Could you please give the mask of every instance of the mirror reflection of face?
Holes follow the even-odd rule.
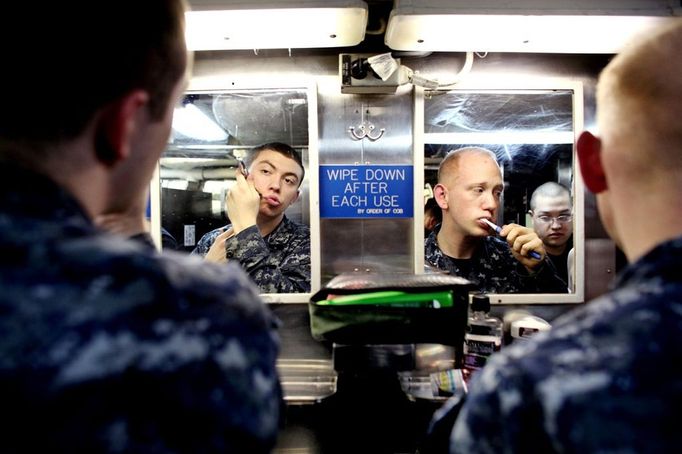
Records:
[[[464,153],[459,159],[455,166],[449,168],[453,175],[446,174],[443,182],[447,189],[446,197],[448,211],[444,212],[444,216],[449,216],[457,230],[465,236],[483,237],[490,234],[490,228],[481,221],[482,217],[495,223],[503,187],[503,182],[500,169],[496,162],[487,154],[473,153]]]
[[[536,200],[536,205],[535,209],[532,213],[533,227],[537,234],[545,245],[556,248],[564,246],[571,236],[573,231],[572,216],[572,207],[568,196],[549,196],[539,195]]]
[[[302,170],[294,160],[280,153],[270,150],[263,150],[256,156],[249,169],[249,180],[253,181],[256,189],[261,195],[261,204],[259,210],[259,215],[267,217],[276,217],[284,213],[287,208],[298,199],[300,182],[302,177]]]

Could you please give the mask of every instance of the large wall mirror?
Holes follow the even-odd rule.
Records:
[[[424,201],[428,200],[431,189],[437,182],[437,174],[440,163],[449,151],[468,146],[484,147],[494,152],[503,171],[504,189],[497,215],[499,225],[513,223],[532,227],[540,234],[543,222],[556,226],[562,224],[563,230],[572,229],[572,235],[567,248],[573,248],[572,258],[568,261],[569,287],[567,293],[519,294],[493,294],[490,300],[499,303],[567,303],[584,301],[584,191],[574,152],[575,137],[582,129],[582,89],[579,83],[566,82],[560,83],[555,82],[536,88],[520,88],[504,89],[484,87],[459,88],[448,91],[424,91],[418,96],[417,109],[423,111],[423,142],[417,145],[423,152],[415,161],[423,159],[424,171],[423,177]],[[537,188],[547,182],[559,183],[570,191],[572,205],[570,209],[549,216],[545,213],[531,215],[531,196]],[[414,209],[420,218],[424,213]]]
[[[270,142],[283,142],[295,148],[301,155],[305,170],[305,176],[300,187],[300,196],[285,212],[286,217],[295,222],[310,227],[317,219],[311,215],[311,194],[316,186],[316,174],[308,170],[316,167],[317,145],[315,89],[310,86],[279,88],[237,88],[228,90],[188,91],[175,109],[172,131],[168,146],[160,160],[156,183],[152,183],[152,230],[163,250],[170,249],[190,254],[206,233],[230,223],[225,206],[225,197],[231,186],[236,183],[235,176],[239,162],[251,147]],[[310,293],[261,294],[267,302],[303,302],[309,299]],[[315,247],[311,244],[311,293],[319,289],[319,259]],[[311,233],[320,230],[311,227]],[[317,243],[318,239],[311,239],[312,244]]]

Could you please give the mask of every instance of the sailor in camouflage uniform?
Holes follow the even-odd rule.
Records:
[[[442,221],[425,239],[425,261],[428,265],[468,279],[474,283],[480,291],[499,293],[567,292],[567,285],[557,276],[556,271],[546,256],[542,242],[532,229],[513,224],[503,226],[500,237],[492,236],[490,228],[482,219],[493,221],[496,217],[503,185],[501,172],[493,153],[484,148],[469,147],[451,151],[441,163],[438,174],[438,183],[434,188],[434,196],[443,212]],[[533,250],[541,256],[540,260],[527,255]]]
[[[484,369],[473,377],[467,397],[453,399],[437,413],[431,429],[431,449],[435,452],[482,453],[575,452],[661,453],[680,452],[682,437],[677,421],[682,402],[682,382],[677,367],[682,361],[682,222],[682,193],[678,190],[682,181],[682,123],[682,19],[675,19],[673,24],[634,42],[608,65],[599,78],[597,97],[599,138],[585,131],[578,140],[577,148],[585,184],[596,196],[601,219],[610,235],[623,250],[630,263],[618,276],[611,292],[560,318],[549,332],[543,333],[523,344],[514,345],[491,358]]]
[[[479,291],[494,293],[566,293],[568,287],[558,276],[551,263],[545,262],[537,272],[529,273],[521,263],[514,258],[507,243],[501,239],[491,236],[482,239],[479,246],[470,259],[455,259],[444,254],[438,246],[437,237],[440,228],[439,224],[427,238],[425,242],[425,250],[426,262],[438,269],[448,271],[451,275],[462,276],[474,283]]]
[[[261,145],[250,150],[245,160],[248,175],[237,172],[237,182],[227,195],[226,206],[231,224],[205,234],[198,243],[192,254],[203,254],[207,260],[217,262],[234,261],[239,263],[263,293],[297,293],[310,291],[310,232],[308,227],[289,220],[285,215],[285,210],[299,197],[299,188],[304,176],[302,161],[297,151],[283,143],[274,142]]]
[[[542,240],[548,257],[564,282],[573,283],[574,266],[568,267],[569,255],[573,255],[573,203],[569,188],[553,181],[549,181],[542,184],[535,189],[531,196],[529,205],[533,228]]]
[[[256,289],[238,265],[216,266],[185,255],[161,255],[146,244],[101,231],[92,223],[100,214],[124,212],[142,198],[169,134],[173,107],[186,85],[186,55],[183,29],[184,3],[178,0],[119,1],[111,3],[41,3],[40,15],[35,15],[35,4],[13,4],[4,17],[10,22],[31,24],[31,32],[8,48],[6,56],[16,67],[0,74],[3,85],[12,88],[0,110],[0,380],[0,400],[4,416],[0,429],[0,452],[133,452],[138,453],[269,452],[275,444],[282,394],[275,366],[279,346],[274,317],[258,298]],[[39,86],[49,94],[50,102],[40,104],[40,116],[25,96]],[[98,52],[90,54],[83,37],[98,43]],[[12,36],[3,27],[0,36],[6,43]],[[43,68],[59,68],[46,78]]]

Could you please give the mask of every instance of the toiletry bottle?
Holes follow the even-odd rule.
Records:
[[[475,371],[482,368],[491,354],[501,349],[503,330],[503,324],[500,319],[489,315],[490,307],[490,301],[488,296],[483,294],[474,294],[472,299],[464,343],[464,363],[463,370],[465,379],[468,379],[471,374]]]
[[[547,321],[537,316],[528,315],[511,322],[510,327],[510,335],[513,342],[521,341],[525,341],[539,332],[548,330],[552,327]]]

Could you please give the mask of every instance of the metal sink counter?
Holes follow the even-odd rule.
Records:
[[[344,352],[343,360],[335,366],[332,355],[334,346],[311,339],[307,304],[285,304],[271,307],[282,323],[280,330],[282,346],[278,367],[284,392],[283,425],[275,452],[280,454],[303,453],[416,453],[421,444],[433,412],[444,402],[444,398],[429,398],[427,394],[429,371],[453,367],[454,350],[450,347],[434,344],[378,346],[378,353],[351,348]],[[371,367],[372,358],[381,358],[379,367]],[[419,370],[411,373],[410,368]]]
[[[283,359],[279,359],[277,365],[284,396],[284,401],[288,405],[314,404],[335,393],[337,388],[337,374],[333,369],[331,360]]]

